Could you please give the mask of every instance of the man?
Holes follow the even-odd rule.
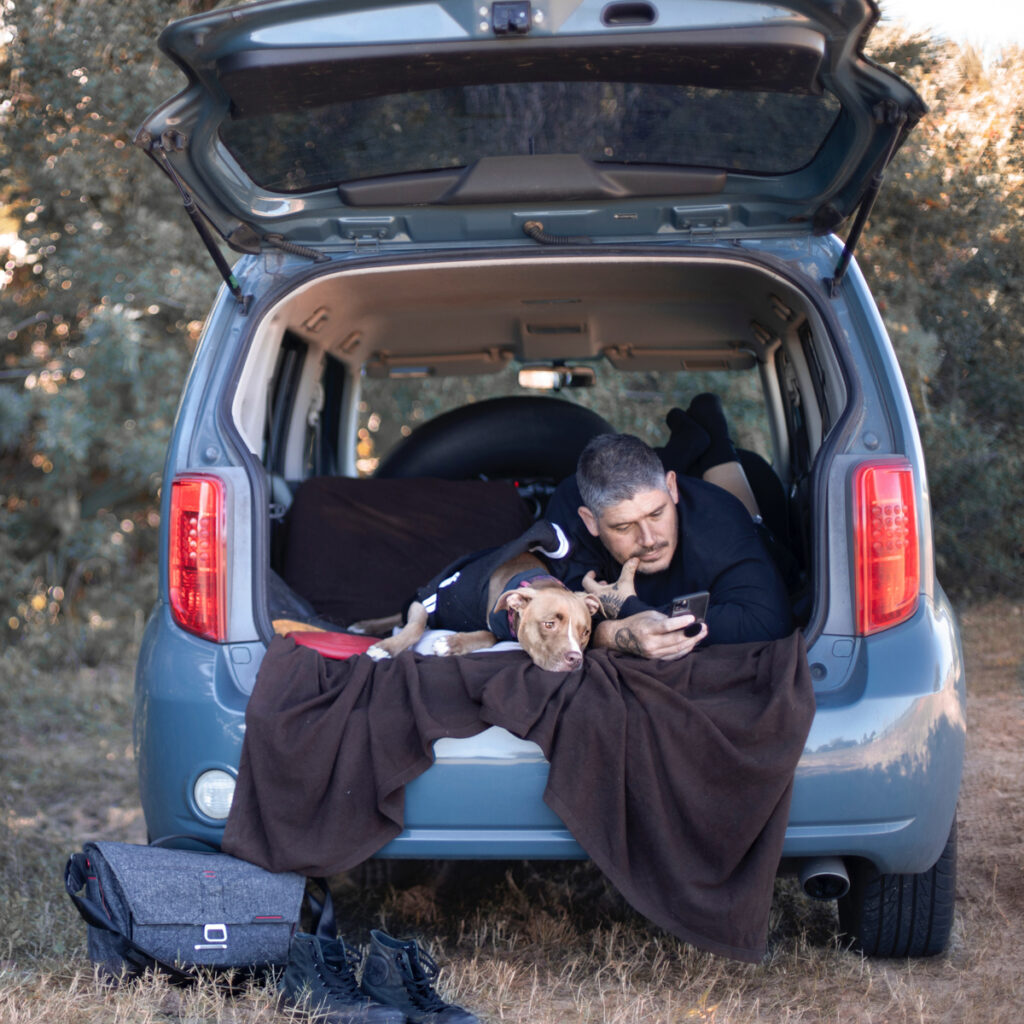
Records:
[[[582,588],[600,598],[606,618],[594,630],[592,644],[657,659],[680,659],[702,643],[730,643],[776,639],[791,633],[792,623],[785,586],[758,533],[752,516],[738,499],[714,484],[667,470],[656,452],[634,436],[607,434],[592,439],[580,456],[576,477],[564,480],[551,499],[546,515],[569,535],[573,548],[564,559],[552,563],[552,571],[573,589]],[[711,595],[705,626],[692,638],[683,631],[693,620],[690,615],[671,617],[667,614],[674,597],[706,589]]]

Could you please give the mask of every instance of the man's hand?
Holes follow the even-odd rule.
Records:
[[[670,617],[654,610],[647,610],[620,620],[607,620],[597,625],[592,642],[594,646],[616,649],[642,657],[664,660],[675,660],[688,655],[707,634],[707,624],[702,622],[700,632],[691,638],[682,631],[696,620],[691,614]]]
[[[639,562],[639,558],[631,558],[624,563],[618,580],[612,584],[596,580],[596,573],[593,569],[585,575],[582,581],[583,590],[599,599],[602,611],[606,619],[617,619],[625,600],[636,595],[634,579]]]

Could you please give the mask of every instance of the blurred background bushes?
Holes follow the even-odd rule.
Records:
[[[879,33],[871,55],[912,82],[932,109],[895,158],[857,256],[879,304],[912,395],[926,453],[933,501],[938,572],[945,587],[960,600],[1024,593],[1024,547],[1019,528],[1024,519],[1024,147],[1024,52],[1010,50],[987,64],[976,51],[891,32]]]
[[[165,23],[214,4],[137,0],[130,5],[43,0],[0,6],[0,165],[0,625],[0,646],[17,645],[40,659],[99,661],[131,649],[155,596],[160,471],[179,393],[204,315],[220,283],[172,188],[130,142],[141,117],[182,83],[180,73],[158,55],[154,41]],[[956,46],[882,29],[871,44],[875,59],[912,80],[932,109],[897,157],[858,251],[859,263],[877,295],[911,390],[928,454],[941,580],[959,600],[1024,592],[1021,542],[1024,422],[1021,358],[1024,333],[1024,137],[1024,54],[1010,53],[989,63]]]
[[[41,656],[96,661],[129,650],[154,599],[160,474],[178,397],[204,313],[220,283],[171,189],[130,141],[143,115],[183,83],[182,75],[158,55],[153,42],[168,20],[201,10],[201,5],[140,0],[130,4],[42,2],[4,4],[0,82],[10,83],[0,98],[0,465],[0,647],[16,642]]]

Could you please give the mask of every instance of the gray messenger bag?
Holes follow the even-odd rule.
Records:
[[[225,854],[111,842],[89,842],[69,858],[65,870],[65,888],[88,927],[88,955],[108,979],[137,975],[154,968],[180,983],[193,980],[196,967],[256,970],[286,963],[291,937],[297,927],[306,879],[291,873],[276,874]]]

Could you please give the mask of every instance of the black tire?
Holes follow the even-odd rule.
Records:
[[[851,875],[850,891],[838,903],[840,929],[852,942],[852,948],[872,957],[886,958],[927,957],[941,954],[947,946],[954,918],[957,850],[957,824],[955,818],[946,845],[937,862],[928,870],[919,874],[882,874],[864,862]]]
[[[561,479],[574,473],[579,454],[592,436],[615,431],[600,415],[564,399],[529,396],[511,396],[477,402],[445,412],[417,428],[383,459],[374,475],[379,478],[432,477],[455,480],[476,478],[507,479],[518,477]]]

